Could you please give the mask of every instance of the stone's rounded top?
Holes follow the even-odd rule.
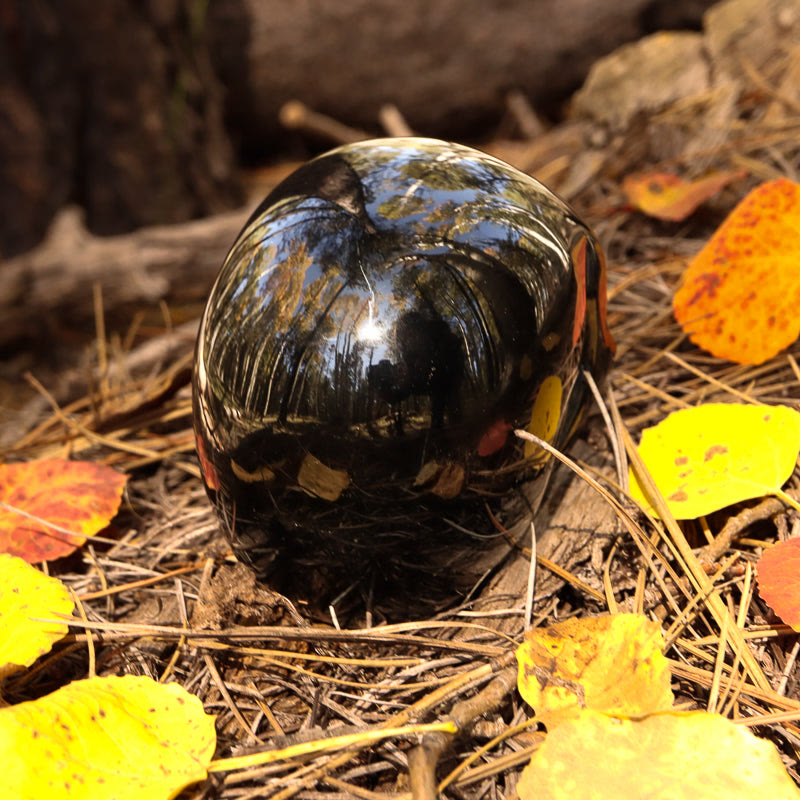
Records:
[[[613,345],[605,327],[605,279],[602,255],[591,232],[552,191],[507,164],[469,148],[426,138],[372,140],[339,148],[308,162],[276,187],[253,214],[228,255],[209,298],[199,332],[194,379],[195,426],[205,483],[235,547],[246,559],[264,566],[277,554],[349,550],[368,560],[391,543],[460,537],[459,528],[488,533],[487,501],[511,526],[521,514],[500,507],[533,507],[522,487],[544,473],[544,459],[510,434],[514,427],[531,427],[561,446],[573,430],[586,396],[577,368],[587,366],[601,380]]]

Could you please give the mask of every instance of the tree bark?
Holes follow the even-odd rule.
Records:
[[[39,242],[56,210],[71,202],[85,207],[89,229],[100,234],[120,233],[143,225],[181,221],[233,207],[240,200],[233,177],[233,156],[223,124],[221,89],[213,74],[203,33],[206,28],[191,15],[200,4],[187,0],[142,2],[138,0],[3,0],[0,13],[0,256],[9,257]]]

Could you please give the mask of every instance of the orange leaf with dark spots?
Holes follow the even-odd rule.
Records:
[[[623,182],[622,188],[630,203],[636,208],[649,216],[667,221],[682,221],[689,217],[702,203],[714,196],[729,183],[744,176],[744,171],[715,173],[701,178],[689,181],[671,173],[660,172],[639,174],[626,177]]]
[[[127,476],[111,468],[91,462],[52,459],[24,463],[0,465],[0,551],[21,557],[31,563],[56,559],[70,554],[106,526],[118,511]]]
[[[757,565],[757,575],[759,592],[764,600],[784,622],[795,630],[800,632],[800,539],[794,538],[776,544],[765,550]]]
[[[749,193],[732,212],[689,265],[684,275],[683,284],[673,298],[674,316],[694,343],[716,356],[743,364],[761,364],[795,341],[800,333],[800,235],[800,185],[785,179],[778,179],[761,185]]]

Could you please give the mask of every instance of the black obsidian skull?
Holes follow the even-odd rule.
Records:
[[[587,367],[600,383],[614,346],[605,324],[605,272],[603,256],[592,233],[563,202],[535,180],[500,161],[465,147],[426,138],[372,140],[339,148],[302,166],[269,194],[250,219],[230,251],[213,288],[200,326],[194,374],[194,423],[205,486],[238,557],[280,582],[291,576],[295,586],[310,586],[312,572],[427,591],[439,582],[465,587],[477,574],[486,545],[476,543],[504,528],[514,536],[527,532],[552,464],[543,452],[512,435],[515,427],[529,429],[561,448],[567,444],[589,394],[580,370]]]

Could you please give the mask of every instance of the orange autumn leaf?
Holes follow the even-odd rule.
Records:
[[[208,454],[204,441],[200,436],[196,434],[195,439],[196,448],[199,460],[202,468],[202,472],[205,482],[209,489],[216,491],[220,489],[221,485],[215,468]]]
[[[127,477],[114,469],[90,462],[51,459],[0,466],[0,551],[21,557],[31,563],[56,559],[68,555],[105,527],[117,512]]]
[[[668,221],[683,221],[688,217],[704,202],[714,196],[729,183],[744,176],[744,171],[715,173],[695,180],[688,181],[674,174],[662,172],[644,173],[629,176],[624,179],[622,188],[630,203],[636,208],[649,216]]]
[[[582,236],[577,245],[573,247],[571,253],[574,272],[578,289],[573,325],[572,340],[573,346],[577,344],[582,331],[586,315],[587,303],[586,258],[587,240]]]
[[[785,623],[800,632],[800,539],[794,538],[776,544],[765,550],[757,565],[757,575],[759,592],[764,600]]]
[[[509,433],[513,426],[505,420],[501,419],[492,424],[483,435],[478,444],[478,454],[482,457],[486,457],[493,454],[502,448],[507,442]]]
[[[800,258],[800,185],[785,179],[778,179],[761,185],[749,193],[732,212],[686,269],[682,285],[673,298],[674,316],[694,343],[716,356],[743,364],[761,364],[796,340],[800,331],[800,270],[797,263]]]

